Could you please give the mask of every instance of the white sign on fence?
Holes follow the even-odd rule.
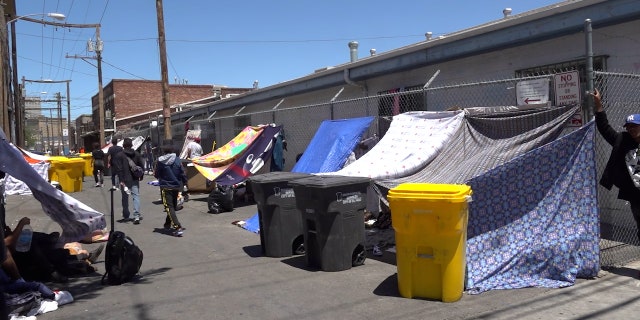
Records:
[[[518,105],[545,104],[549,101],[549,78],[543,78],[541,79],[537,79],[521,81],[516,84],[516,96]]]
[[[581,98],[580,81],[578,71],[573,71],[569,72],[561,73],[554,75],[555,88],[556,100],[555,102],[557,106],[578,104],[581,102]]]

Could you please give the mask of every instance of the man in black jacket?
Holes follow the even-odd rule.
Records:
[[[639,147],[640,143],[640,114],[632,114],[626,117],[624,127],[627,131],[619,132],[610,126],[602,104],[600,92],[596,89],[593,93],[596,123],[598,130],[604,139],[613,147],[600,181],[601,185],[610,190],[613,185],[619,188],[618,198],[629,202],[633,216],[636,222],[638,231],[638,237],[640,240],[640,151]]]
[[[132,140],[129,138],[125,138],[123,142],[123,152],[116,154],[114,161],[115,165],[115,169],[119,179],[122,196],[122,212],[123,218],[118,222],[126,222],[131,221],[130,216],[130,212],[128,203],[130,194],[132,196],[133,204],[133,224],[139,224],[142,217],[140,210],[140,204],[139,183],[143,177],[138,178],[133,176],[128,159],[131,159],[137,166],[144,167],[144,163],[140,154],[132,148]]]

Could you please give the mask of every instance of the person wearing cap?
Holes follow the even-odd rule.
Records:
[[[602,104],[600,93],[596,88],[592,94],[594,101],[594,106],[596,126],[603,138],[612,146],[612,150],[599,183],[609,190],[614,185],[619,188],[618,198],[629,202],[633,216],[637,224],[638,236],[640,240],[640,152],[639,148],[640,142],[640,113],[627,115],[624,126],[625,131],[619,132],[612,127],[609,123]]]

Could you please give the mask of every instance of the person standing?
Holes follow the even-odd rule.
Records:
[[[195,137],[193,141],[189,142],[187,145],[187,158],[190,159],[196,158],[202,156],[203,152],[203,150],[200,144],[201,139],[199,137]]]
[[[142,168],[144,166],[142,158],[138,152],[132,148],[133,144],[131,138],[125,138],[123,142],[123,151],[115,155],[115,169],[119,180],[122,197],[122,212],[123,218],[118,222],[126,222],[131,221],[130,217],[129,202],[129,195],[132,195],[133,207],[133,224],[139,224],[142,217],[140,210],[140,192],[139,183],[142,178],[134,177],[129,164],[129,159]]]
[[[596,88],[592,94],[594,101],[594,106],[596,126],[603,138],[612,146],[612,150],[600,180],[600,184],[609,190],[615,185],[619,189],[618,198],[629,202],[633,216],[635,220],[638,233],[637,235],[640,240],[640,151],[639,147],[640,143],[640,113],[628,115],[623,126],[627,131],[619,132],[609,124],[606,113],[602,105],[601,96],[599,91]]]
[[[104,182],[103,180],[105,165],[105,155],[100,146],[99,142],[93,142],[92,160],[93,174],[95,182],[96,182],[95,187],[102,187]]]
[[[114,159],[117,154],[123,151],[123,148],[117,145],[118,138],[114,137],[113,137],[111,143],[112,141],[112,144],[109,148],[107,152],[107,168],[111,168],[111,177],[112,187],[116,187],[116,177],[115,168],[113,168]]]
[[[183,235],[184,229],[178,219],[176,213],[178,195],[181,190],[183,185],[187,183],[187,178],[179,158],[176,154],[172,145],[164,145],[162,149],[163,153],[157,160],[154,175],[158,180],[163,204],[166,216],[164,228],[171,230],[172,235],[178,237]]]
[[[144,166],[145,173],[151,174],[153,169],[154,156],[153,155],[153,148],[151,138],[150,136],[147,136],[144,143],[142,151],[145,159],[145,168]]]

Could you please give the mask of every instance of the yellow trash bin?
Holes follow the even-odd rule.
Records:
[[[466,241],[468,214],[468,203],[472,192],[470,186],[464,185],[413,183],[404,183],[389,191],[388,197],[392,218],[392,225],[395,232],[398,287],[401,296],[408,298],[422,298],[438,300],[445,302],[454,302],[460,299],[464,290],[466,258]]]
[[[50,159],[51,165],[49,173],[51,181],[58,181],[62,190],[67,193],[82,191],[82,180],[85,162],[82,158],[53,157]]]
[[[83,172],[84,176],[93,176],[92,156],[92,154],[90,153],[80,153],[79,155],[84,161],[84,167]]]
[[[59,165],[68,158],[64,156],[50,156],[49,159],[50,165],[48,173],[49,181],[59,181],[59,179],[58,172],[60,168]]]

